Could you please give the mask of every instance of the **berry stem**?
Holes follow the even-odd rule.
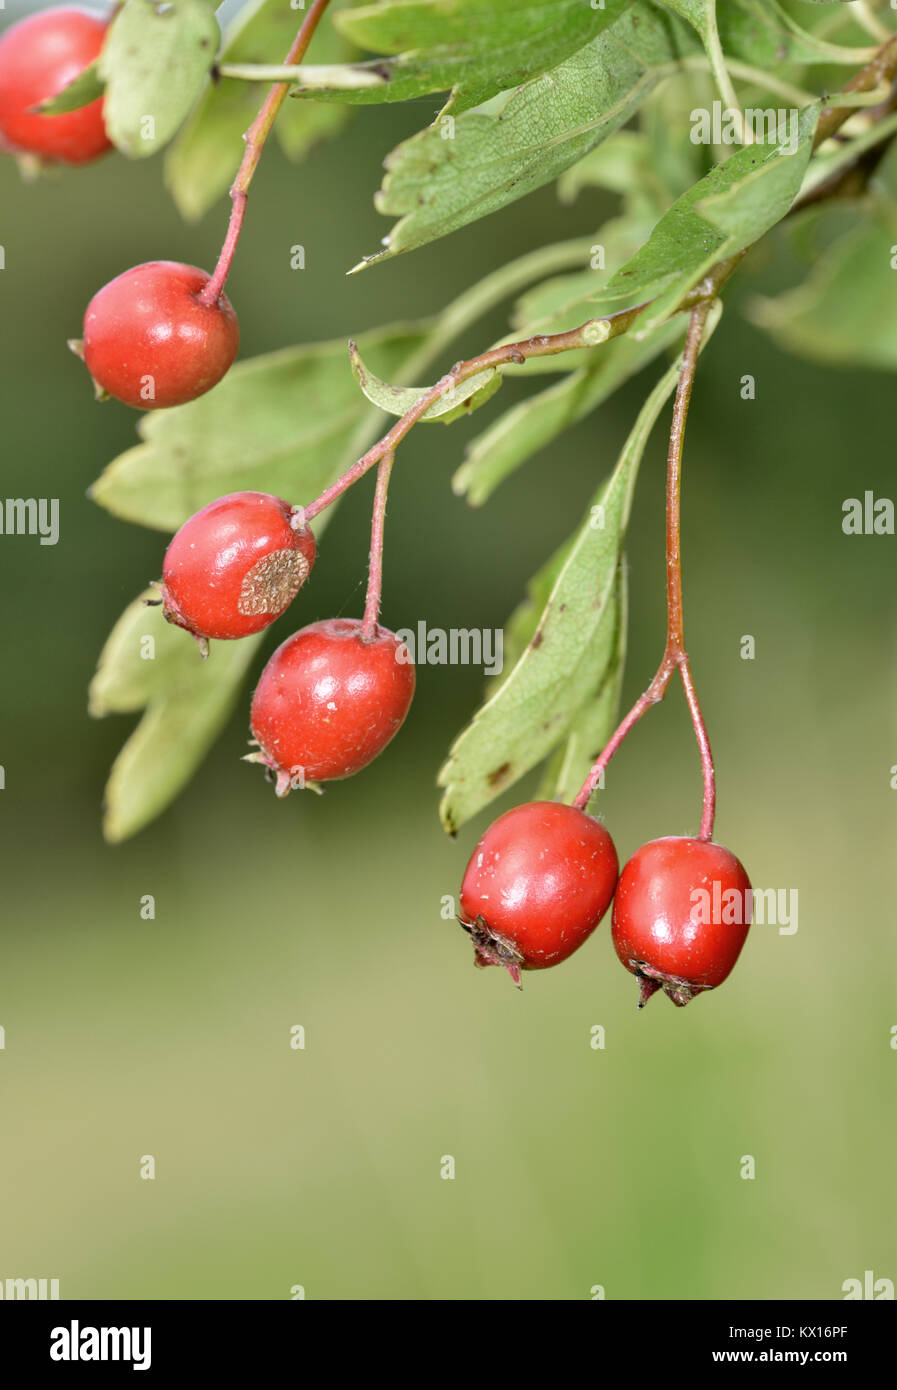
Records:
[[[663,699],[673,674],[678,670],[682,680],[701,756],[704,785],[703,810],[699,839],[708,840],[712,837],[715,809],[715,772],[709,739],[696,693],[684,640],[681,539],[681,479],[685,428],[696,368],[708,314],[712,301],[712,296],[695,306],[690,316],[674,405],[669,444],[666,490],[666,585],[667,631],[664,653],[659,667],[649,687],[636,701],[607,742],[572,804],[578,809],[585,810],[609,763],[631,730],[649,708]]]
[[[217,303],[229,274],[239,240],[245,215],[249,187],[256,171],[267,139],[290,88],[290,82],[278,82],[271,87],[259,112],[244,136],[246,148],[235,180],[230,190],[232,206],[226,237],[215,269],[209,281],[197,297],[201,303],[211,306]],[[329,0],[314,0],[284,61],[284,66],[298,65],[302,61]]]
[[[376,635],[381,601],[385,521],[388,487],[395,454],[387,453],[379,462],[373,507],[367,593],[360,636],[362,641],[372,641]]]

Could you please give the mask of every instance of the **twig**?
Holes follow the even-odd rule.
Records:
[[[215,304],[220,296],[230,271],[244,220],[249,188],[271,129],[289,90],[290,82],[280,82],[272,86],[258,114],[244,137],[246,148],[235,180],[230,191],[232,206],[226,237],[215,269],[207,284],[197,297],[201,303],[211,306]],[[329,0],[315,0],[303,21],[285,61],[285,66],[301,63]]]

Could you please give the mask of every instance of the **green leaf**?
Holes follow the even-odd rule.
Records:
[[[617,572],[615,593],[612,600],[616,633],[613,655],[595,690],[572,721],[568,736],[547,761],[538,795],[543,798],[572,801],[615,726],[625,660],[626,632],[626,566],[622,561]],[[577,540],[575,535],[562,544],[529,582],[525,596],[504,626],[503,658],[506,666],[515,666],[534,636],[553,588]],[[490,677],[489,689],[498,688],[504,677]]]
[[[384,0],[342,12],[336,24],[360,48],[391,56],[322,73],[311,72],[294,95],[325,93],[342,102],[391,102],[411,100],[434,93],[448,91],[452,94],[441,114],[458,114],[561,63],[618,18],[632,0],[607,0],[603,7],[593,7],[583,0],[552,0],[551,5],[528,0],[510,5],[491,0]],[[358,75],[379,77],[375,85],[358,86]]]
[[[214,83],[208,82],[197,105],[166,154],[165,181],[181,213],[191,221],[200,218],[216,200],[228,191],[244,153],[243,136],[257,113],[262,98],[257,85],[224,77]],[[279,60],[288,52],[304,15],[285,0],[250,0],[226,31],[219,62],[223,64],[261,64]],[[275,133],[288,158],[299,161],[317,141],[337,133],[351,114],[340,107],[310,102],[285,103],[275,125]],[[341,62],[354,55],[354,49],[337,33],[326,14],[310,43],[308,58],[322,63]]]
[[[798,193],[808,164],[820,108],[818,101],[800,113],[793,153],[782,153],[779,146],[750,145],[739,149],[680,197],[658,222],[647,242],[599,293],[585,301],[593,312],[603,313],[650,298],[656,300],[639,320],[638,332],[649,331],[672,312],[685,294],[703,278],[715,263],[746,248],[785,217]]]
[[[56,95],[39,104],[36,109],[43,114],[61,114],[82,108],[103,96],[104,85],[99,76],[97,59],[78,74],[73,80]]]
[[[600,512],[591,507],[562,566],[529,644],[499,689],[484,704],[454,744],[437,780],[445,790],[440,811],[445,828],[453,832],[544,758],[570,732],[576,716],[600,688],[618,649],[617,577],[633,491],[640,461],[654,424],[675,389],[680,365],[678,361],[661,379],[644,404],[611,477],[595,499]]]
[[[784,348],[815,361],[835,365],[865,366],[889,370],[897,369],[897,271],[892,266],[897,227],[894,207],[872,207],[871,215],[829,247],[818,260],[803,285],[774,299],[757,299],[749,308],[749,317],[767,331]]]
[[[518,403],[502,415],[469,445],[463,462],[453,478],[452,488],[474,506],[481,506],[502,482],[526,460],[600,405],[621,385],[671,345],[682,332],[682,324],[670,319],[643,339],[623,336],[593,350],[589,365],[567,376],[547,389]]]
[[[145,606],[156,591],[149,589],[128,607],[113,629],[101,655],[90,690],[89,709],[94,718],[146,708],[143,717],[115,760],[106,789],[103,834],[114,843],[129,837],[155,818],[189,781],[231,712],[239,686],[258,647],[260,637],[213,644],[210,660],[202,660],[196,643],[184,632],[164,622],[160,609]]]
[[[238,363],[215,389],[190,404],[144,415],[137,428],[143,442],[112,461],[90,492],[94,500],[119,517],[164,530],[174,530],[204,504],[228,492],[246,489],[266,491],[300,502],[314,499],[350,461],[345,455],[368,408],[348,369],[344,339],[283,350]],[[358,341],[386,375],[399,374],[411,353],[425,340],[430,324],[393,325],[362,336]]]
[[[448,390],[431,405],[419,418],[420,423],[440,419],[445,425],[471,413],[492,397],[502,384],[501,374],[494,368],[487,368]],[[350,359],[356,380],[367,399],[389,414],[402,417],[433,388],[429,387],[400,388],[389,385],[371,372],[363,362],[356,344],[352,342],[349,346]]]
[[[464,112],[450,128],[437,123],[397,147],[385,160],[387,175],[375,201],[379,212],[400,218],[386,239],[386,249],[368,262],[390,257],[425,244],[485,216],[554,179],[623,125],[681,54],[697,50],[697,40],[686,27],[644,3],[634,5],[599,36],[553,70],[493,100],[486,109]]]
[[[172,137],[194,104],[215,58],[220,32],[209,0],[171,0],[160,8],[150,0],[126,0],[112,23],[98,62],[98,73],[106,85],[104,117],[108,135],[122,152],[135,159],[152,155]]]

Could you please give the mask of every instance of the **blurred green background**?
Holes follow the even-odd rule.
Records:
[[[163,189],[159,159],[133,166],[118,158],[26,186],[9,159],[1,164],[0,350],[5,495],[60,497],[62,538],[54,549],[22,535],[2,537],[2,867],[0,1277],[58,1276],[63,1298],[287,1298],[297,1284],[313,1299],[588,1299],[599,1284],[610,1298],[839,1298],[845,1278],[897,1274],[894,1201],[895,803],[888,772],[897,759],[894,537],[844,537],[840,507],[847,496],[893,496],[893,381],[883,374],[823,370],[784,356],[737,314],[738,299],[782,281],[784,264],[758,256],[727,295],[727,313],[700,368],[687,446],[685,541],[689,644],[719,767],[718,838],[741,856],[757,886],[799,890],[799,932],[756,926],[731,981],[681,1012],[659,997],[638,1015],[635,984],[615,960],[607,921],[564,968],[528,976],[521,995],[497,971],[475,972],[464,934],[439,914],[489,813],[449,842],[439,828],[434,778],[449,743],[478,703],[482,676],[468,668],[422,667],[411,718],[388,754],[353,782],[278,803],[258,771],[243,765],[249,694],[186,794],[142,836],[112,849],[100,837],[104,775],[133,720],[88,720],[85,693],[102,641],[122,608],[161,567],[164,536],[117,522],[84,496],[105,463],[133,442],[137,416],[118,404],[95,405],[82,367],[65,349],[94,290],[132,263],[165,256],[212,267],[227,221],[224,201],[197,227],[182,224]],[[598,194],[562,208],[551,188],[436,245],[346,280],[344,270],[375,248],[388,225],[371,208],[383,154],[432,116],[429,103],[370,110],[298,168],[270,148],[257,179],[229,292],[242,319],[241,357],[435,311],[485,272],[553,239],[591,233],[611,208]],[[384,619],[390,626],[500,627],[541,562],[570,531],[624,438],[656,367],[514,477],[479,513],[452,497],[448,481],[479,421],[414,432],[398,459],[388,522]],[[697,831],[700,772],[682,695],[673,692],[618,755],[601,807],[623,858],[654,835]],[[662,426],[643,463],[632,526],[628,703],[652,675],[663,641]],[[265,654],[302,622],[362,608],[370,488],[363,484],[339,511],[299,606],[268,635]],[[505,329],[498,314],[458,346],[473,352]],[[289,269],[292,243],[306,245],[306,273]],[[757,401],[740,400],[742,374],[756,376]],[[143,894],[156,896],[156,920],[140,920]],[[756,660],[740,659],[742,635],[756,637]],[[144,1154],[155,1156],[155,1181],[139,1178]],[[306,1028],[305,1050],[289,1047],[294,1024]],[[740,1178],[742,1156],[755,1157],[756,1179]],[[454,1180],[439,1176],[444,1154],[455,1157]],[[594,1024],[605,1028],[604,1050],[589,1046]]]

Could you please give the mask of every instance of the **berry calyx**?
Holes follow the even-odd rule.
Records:
[[[93,296],[85,313],[83,343],[71,345],[83,358],[100,395],[109,395],[134,408],[148,410],[176,406],[193,400],[214,387],[231,366],[240,344],[237,316],[223,292],[214,304],[206,304],[198,297],[211,278],[200,268],[169,261],[154,261],[131,268],[109,282]]]
[[[260,749],[246,759],[263,764],[275,775],[277,796],[311,784],[350,777],[375,759],[397,733],[408,713],[415,687],[415,670],[406,647],[395,634],[378,624],[369,638],[359,620],[338,618],[313,623],[293,635],[276,650],[263,671],[252,700],[251,729]]]
[[[103,46],[108,20],[90,11],[74,7],[59,7],[28,16],[10,27],[0,38],[0,140],[9,151],[33,154],[45,160],[81,166],[113,149],[104,129],[102,96],[80,109],[60,114],[44,114],[34,109],[63,90],[95,60]]]
[[[305,523],[303,510],[267,493],[246,491],[220,497],[189,518],[174,536],[166,552],[160,593],[165,618],[207,644],[208,639],[235,640],[263,630],[285,611],[308,577],[316,555],[315,537]]]
[[[716,843],[688,837],[666,837],[644,844],[624,866],[614,897],[612,935],[618,958],[640,981],[640,1009],[659,988],[678,1006],[684,1006],[698,993],[717,987],[728,977],[739,956],[749,928],[752,902],[750,881],[741,863],[729,850]]]
[[[618,858],[610,835],[601,823],[583,811],[562,803],[538,801],[517,806],[497,819],[480,839],[469,861],[461,887],[459,920],[472,939],[476,966],[503,965],[519,988],[521,971],[548,968],[563,961],[582,945],[603,917],[611,901],[618,876]]]

